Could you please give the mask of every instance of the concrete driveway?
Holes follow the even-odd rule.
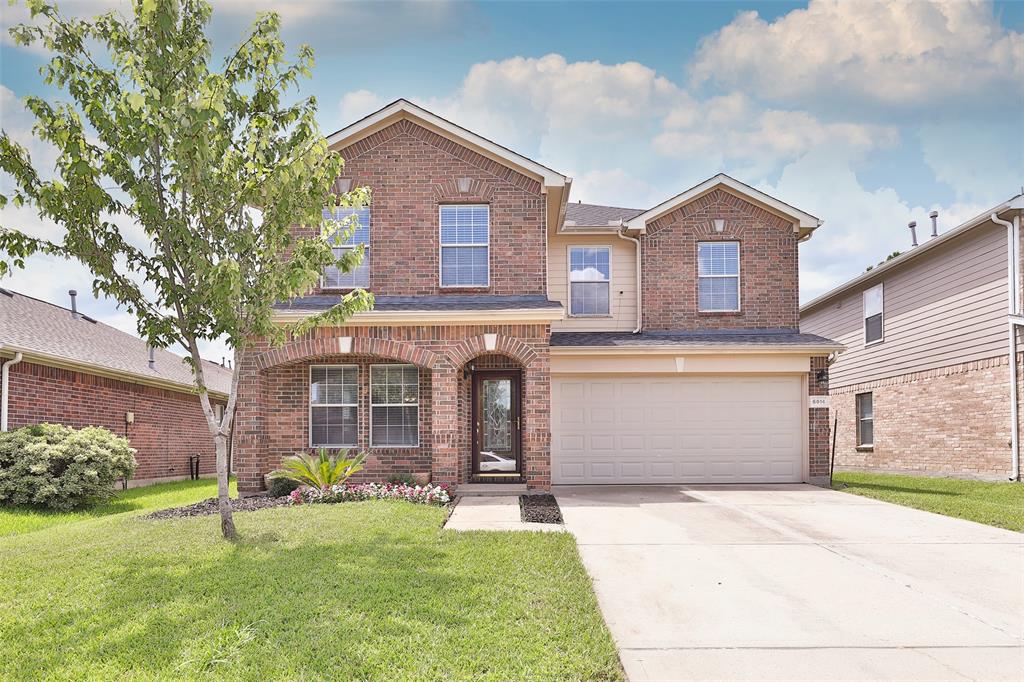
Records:
[[[1024,535],[802,484],[766,486],[669,486],[555,487],[567,527],[574,534],[630,680],[740,679],[873,680],[1024,680]]]

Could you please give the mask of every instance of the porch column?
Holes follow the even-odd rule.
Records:
[[[431,383],[432,396],[431,439],[431,471],[433,483],[443,483],[454,486],[458,481],[458,449],[460,428],[458,422],[458,384],[455,370],[446,362],[432,370]]]
[[[548,490],[551,483],[551,465],[550,456],[551,444],[550,421],[550,365],[547,347],[537,352],[536,356],[524,371],[523,429],[522,438],[524,469],[528,487]]]
[[[263,489],[263,474],[273,468],[268,461],[267,436],[265,413],[265,373],[255,367],[253,353],[248,353],[246,358],[236,365],[235,371],[239,373],[238,390],[236,405],[236,414],[232,430],[232,468],[237,480],[238,491],[242,495],[257,493]]]

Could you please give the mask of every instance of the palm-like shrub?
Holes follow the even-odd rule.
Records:
[[[348,456],[349,450],[340,450],[337,455],[329,455],[326,449],[321,448],[316,456],[305,452],[298,453],[284,459],[281,468],[270,473],[269,478],[285,478],[313,488],[324,489],[344,483],[353,475],[362,470],[366,457],[366,453],[358,453],[352,457]]]

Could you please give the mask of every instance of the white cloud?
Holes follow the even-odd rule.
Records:
[[[964,121],[947,121],[922,124],[919,133],[924,161],[933,172],[936,179],[952,188],[958,199],[978,201],[991,205],[999,203],[1020,192],[1024,179],[1024,144],[1022,140],[1021,115],[1005,121],[985,120],[975,125],[964,125]]]
[[[345,93],[342,97],[339,105],[341,117],[342,126],[346,126],[381,108],[385,104],[382,98],[377,94],[365,89]]]
[[[695,83],[711,81],[728,88],[742,88],[774,101],[793,101],[826,105],[830,101],[857,104],[878,104],[922,110],[943,102],[983,93],[1020,92],[1024,77],[1024,35],[1002,28],[994,15],[992,3],[979,0],[938,0],[930,2],[854,2],[838,0],[812,0],[806,9],[795,10],[769,23],[752,11],[740,13],[734,21],[703,40],[691,69]]]
[[[895,251],[906,251],[912,245],[907,222],[917,220],[919,240],[927,239],[930,222],[927,216],[932,209],[939,210],[940,232],[950,229],[983,211],[986,205],[958,203],[948,205],[910,206],[894,188],[869,189],[864,187],[850,166],[818,149],[786,167],[776,183],[761,183],[758,188],[824,219],[824,223],[800,249],[801,300],[808,300],[857,275]]]
[[[761,110],[742,93],[732,93],[725,96],[715,97],[699,105],[687,104],[685,108],[672,110],[663,122],[667,130],[653,138],[653,150],[666,156],[683,159],[699,155],[713,168],[723,168],[731,161],[739,164],[739,173],[760,178],[785,163],[796,159],[816,148],[828,145],[836,155],[841,154],[848,159],[858,159],[871,150],[895,146],[899,136],[896,128],[878,125],[846,122],[822,122],[804,111]]]

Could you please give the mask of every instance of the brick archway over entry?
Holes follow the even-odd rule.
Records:
[[[273,348],[255,357],[252,363],[257,371],[311,357],[340,354],[350,354],[369,355],[397,360],[429,369],[437,367],[444,357],[422,346],[416,346],[406,342],[368,337],[338,337],[309,338],[287,343],[278,348]]]
[[[536,360],[537,354],[530,346],[517,338],[498,334],[494,334],[495,340],[492,348],[487,347],[487,334],[482,334],[465,339],[447,352],[453,367],[460,367],[477,356],[492,353],[504,355],[513,359],[525,368],[530,366]]]

